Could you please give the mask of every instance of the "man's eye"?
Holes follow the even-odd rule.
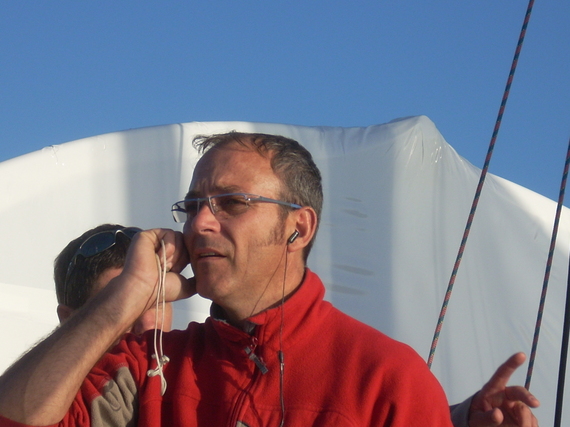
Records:
[[[247,208],[247,202],[244,197],[238,196],[226,196],[224,197],[220,197],[216,202],[220,209],[229,213],[238,213]]]
[[[199,201],[196,200],[193,200],[185,202],[184,208],[187,213],[196,213],[199,209],[200,204]]]

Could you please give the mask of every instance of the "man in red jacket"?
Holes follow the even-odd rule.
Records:
[[[149,230],[134,237],[123,272],[71,319],[6,372],[0,380],[0,425],[50,425],[60,422],[64,425],[194,425],[263,426],[268,425],[331,426],[450,426],[449,412],[443,391],[421,358],[410,348],[339,312],[323,299],[324,288],[318,277],[304,266],[317,229],[322,203],[321,177],[308,152],[293,140],[269,135],[231,133],[199,140],[198,145],[205,153],[195,170],[187,197],[172,207],[177,218],[185,222],[183,235],[169,230]],[[156,260],[157,254],[166,270],[166,299],[172,301],[197,293],[213,301],[210,318],[203,324],[191,323],[186,331],[175,331],[165,335],[162,350],[153,352],[149,334],[138,341],[131,335],[97,363],[111,344],[144,312],[154,305],[160,276]],[[480,412],[498,408],[507,422],[522,415],[518,399],[507,398],[504,388],[479,394]],[[196,278],[190,281],[177,274],[190,262]]]

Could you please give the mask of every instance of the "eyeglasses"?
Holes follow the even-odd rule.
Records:
[[[117,242],[117,237],[120,233],[130,241],[141,229],[137,227],[127,227],[120,229],[103,231],[95,234],[86,239],[79,247],[73,256],[68,266],[64,284],[64,292],[65,304],[69,304],[68,299],[67,285],[72,271],[76,264],[77,257],[81,256],[85,258],[89,258],[99,254],[114,246]]]
[[[207,202],[213,214],[219,219],[227,219],[242,214],[249,208],[251,203],[273,203],[288,207],[292,209],[299,209],[303,206],[296,204],[264,197],[257,195],[242,193],[229,193],[206,197],[186,199],[173,204],[171,209],[175,222],[182,223],[193,220],[198,213],[205,202]]]

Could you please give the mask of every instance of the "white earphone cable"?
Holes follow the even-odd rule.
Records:
[[[158,275],[156,306],[154,333],[154,351],[153,358],[156,360],[157,366],[154,370],[148,370],[147,375],[151,377],[159,375],[161,379],[161,395],[164,395],[167,387],[167,382],[164,376],[163,369],[164,365],[169,362],[168,356],[164,355],[163,348],[163,333],[162,328],[164,327],[165,315],[165,301],[166,291],[165,287],[166,275],[166,253],[164,241],[161,239],[162,253],[162,263],[158,255],[155,255],[157,263]],[[159,315],[158,313],[160,308],[162,308],[162,320],[160,332],[158,326]]]

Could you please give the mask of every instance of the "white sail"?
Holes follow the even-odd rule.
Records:
[[[282,134],[298,140],[312,152],[323,175],[325,196],[323,219],[309,265],[327,285],[327,297],[340,309],[399,340],[409,343],[427,360],[433,333],[481,171],[457,154],[427,117],[419,116],[363,128],[312,127],[240,122],[193,122],[110,133],[50,147],[0,164],[0,305],[1,333],[0,371],[57,324],[52,262],[63,246],[89,228],[108,222],[144,227],[179,227],[171,221],[170,205],[185,196],[197,155],[191,144],[193,136],[235,130]],[[491,174],[482,193],[437,349],[432,370],[442,383],[451,402],[458,402],[480,388],[500,363],[515,351],[530,351],[556,206],[555,202]],[[570,223],[564,208],[531,389],[543,403],[536,413],[542,425],[552,424],[568,264]],[[175,305],[175,327],[182,328],[191,320],[202,320],[208,313],[208,302],[195,297]],[[513,381],[523,385],[526,365]]]

